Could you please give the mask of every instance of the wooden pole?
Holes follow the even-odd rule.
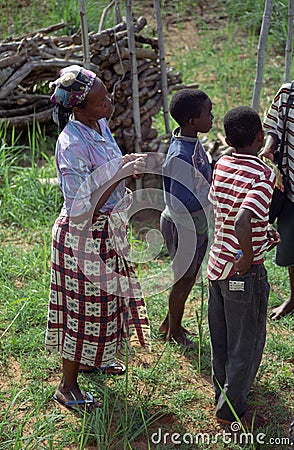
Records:
[[[156,16],[158,39],[160,55],[161,79],[161,86],[163,102],[163,110],[166,134],[170,134],[171,132],[169,122],[168,94],[168,88],[166,66],[165,57],[164,38],[163,33],[162,20],[160,8],[160,0],[154,0],[153,5],[154,3],[154,8]]]
[[[257,73],[256,76],[254,89],[252,106],[257,112],[259,107],[260,95],[263,82],[264,61],[265,57],[266,48],[266,44],[269,31],[273,5],[273,0],[266,0],[265,5],[263,18],[259,40],[258,47]]]
[[[101,32],[104,28],[104,24],[108,13],[113,6],[115,5],[115,1],[114,0],[105,8],[104,9],[101,16],[99,24],[98,33],[102,33]]]
[[[115,0],[115,7],[116,19],[117,23],[121,23],[123,20],[120,7],[120,0]]]
[[[116,22],[117,24],[122,22],[123,20],[120,8],[120,0],[113,0],[103,11],[100,19],[98,32],[100,33],[104,28],[104,24],[107,16],[109,12],[113,7],[115,8]]]
[[[81,24],[81,35],[82,39],[83,55],[83,64],[85,68],[89,69],[90,67],[90,54],[89,43],[88,28],[86,14],[86,0],[79,0],[79,8]]]
[[[288,11],[288,33],[286,46],[285,51],[285,82],[289,82],[291,78],[290,77],[291,60],[292,56],[292,51],[293,31],[294,9],[294,0],[289,0]]]
[[[136,49],[134,31],[133,25],[132,4],[132,0],[126,0],[126,16],[128,39],[128,46],[130,55],[131,65],[132,89],[132,95],[133,117],[135,133],[135,152],[140,154],[141,150],[141,130],[140,111],[139,96],[138,75],[137,66]],[[136,180],[136,189],[141,191],[142,187],[142,178]]]

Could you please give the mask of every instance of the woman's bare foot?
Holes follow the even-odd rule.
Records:
[[[73,387],[70,389],[66,389],[60,384],[56,391],[56,396],[61,400],[64,402],[68,401],[77,400],[82,400],[84,399],[84,395],[82,392],[79,388],[80,387]]]
[[[107,366],[101,367],[88,366],[86,365],[80,364],[79,368],[79,372],[81,373],[88,374],[95,373],[100,371],[102,373],[106,375],[123,375],[126,371],[126,366],[122,363],[118,361],[112,363]]]
[[[93,396],[87,392],[84,393],[79,390],[75,388],[73,391],[67,392],[63,392],[61,387],[59,387],[54,394],[53,398],[62,405],[70,409],[75,410],[79,410],[84,411],[85,407],[88,414],[90,412],[94,409],[102,407],[102,404],[94,400]]]
[[[274,308],[270,316],[271,319],[273,320],[277,320],[289,314],[294,311],[294,301],[291,297],[290,299],[286,300],[283,304],[278,307]]]

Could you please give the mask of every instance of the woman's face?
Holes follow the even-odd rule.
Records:
[[[107,91],[103,83],[100,79],[96,78],[92,87],[89,92],[87,96],[87,102],[83,108],[79,108],[79,112],[86,118],[91,121],[94,120],[96,121],[102,118],[109,118],[112,112],[113,106],[111,96]]]

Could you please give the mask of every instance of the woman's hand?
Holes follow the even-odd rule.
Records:
[[[122,157],[123,161],[123,165],[124,165],[129,162],[133,161],[141,157],[147,157],[147,154],[143,153],[129,153],[131,154],[126,154]]]
[[[123,156],[123,163],[122,172],[127,174],[124,177],[132,176],[137,179],[142,177],[145,171],[146,167],[146,162],[147,154],[135,153],[130,153],[132,154],[127,154]]]

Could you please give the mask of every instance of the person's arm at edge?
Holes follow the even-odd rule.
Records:
[[[261,157],[265,157],[273,161],[274,157],[274,153],[277,149],[279,144],[279,140],[278,135],[272,132],[268,132],[265,143],[264,148],[260,154]]]

